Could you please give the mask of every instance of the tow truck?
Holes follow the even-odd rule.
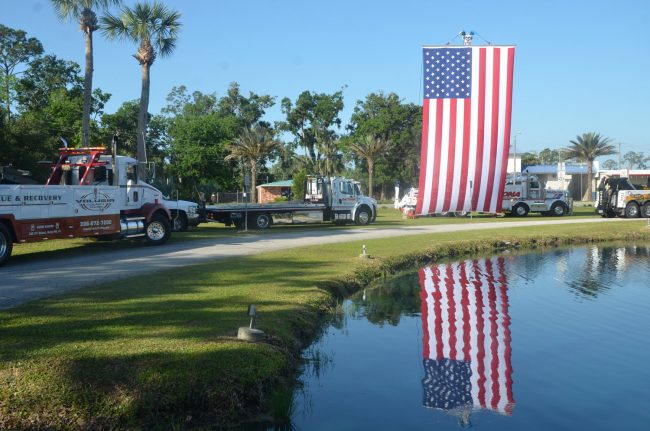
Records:
[[[565,192],[561,190],[548,190],[544,188],[544,184],[535,175],[521,174],[507,175],[504,190],[502,205],[502,210],[508,214],[520,217],[525,217],[530,212],[537,212],[547,216],[564,216],[573,212],[573,199],[566,196]]]
[[[116,145],[114,141],[111,155],[102,147],[80,148],[60,148],[58,160],[51,165],[51,174],[44,185],[14,184],[0,184],[0,265],[6,262],[12,252],[13,244],[66,238],[91,237],[106,239],[144,237],[150,245],[159,245],[167,242],[172,230],[172,217],[170,211],[163,203],[163,196],[161,192],[138,177],[137,161],[129,157],[116,155]]]
[[[631,183],[627,177],[618,177],[606,175],[601,180],[598,186],[598,200],[597,211],[602,217],[609,218],[617,216],[628,218],[634,218],[639,217],[650,218],[650,190],[640,190]]]
[[[366,225],[375,221],[377,214],[377,202],[373,199],[363,195],[359,183],[354,180],[341,177],[308,176],[305,183],[305,195],[303,201],[295,201],[260,204],[228,204],[206,205],[204,210],[207,221],[221,222],[228,226],[234,225],[238,229],[246,228],[265,229],[274,224],[295,224],[321,222],[331,222],[338,224],[355,223],[359,225]]]

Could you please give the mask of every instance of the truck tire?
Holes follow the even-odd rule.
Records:
[[[271,214],[261,213],[253,216],[251,225],[256,229],[264,230],[270,227],[272,223],[272,219],[270,215]]]
[[[156,212],[152,217],[145,229],[145,234],[147,242],[151,245],[163,245],[170,237],[172,228],[171,223],[166,216]]]
[[[512,210],[512,214],[518,217],[524,217],[528,215],[529,211],[529,209],[527,205],[522,203],[519,203],[514,206]]]
[[[10,256],[12,252],[13,242],[12,236],[8,229],[4,224],[0,223],[0,267],[7,261]]]
[[[177,214],[172,213],[173,221],[173,231],[176,232],[182,232],[188,229],[188,221],[185,212],[182,212],[182,211]]]
[[[650,218],[650,202],[646,202],[643,206],[641,210],[641,216],[645,218]]]
[[[355,223],[358,225],[368,225],[370,222],[372,217],[372,213],[370,209],[366,206],[364,205],[359,208],[356,213],[355,219]]]
[[[634,202],[629,202],[625,208],[625,218],[635,218],[639,217],[640,213],[639,206],[638,204]]]
[[[567,214],[568,213],[568,209],[564,203],[560,202],[556,202],[552,204],[551,209],[550,211],[553,216],[563,216]]]

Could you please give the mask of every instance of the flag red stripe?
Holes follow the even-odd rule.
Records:
[[[476,355],[477,361],[478,383],[478,401],[481,406],[485,406],[485,367],[484,365],[485,353],[484,349],[485,345],[484,322],[483,315],[483,302],[481,276],[482,276],[477,261],[474,261],[474,280],[476,301],[477,337],[477,346],[478,350]]]
[[[513,71],[514,63],[514,48],[507,48],[507,54],[508,58],[507,63],[507,70],[504,71],[507,75],[505,110],[504,141],[503,146],[502,165],[502,169],[507,169],[507,164],[509,153],[509,147],[511,131],[512,98]],[[497,199],[497,203],[496,212],[500,212],[502,208],[502,198],[504,193],[505,183],[505,179],[501,177],[501,181],[499,189],[499,199]]]
[[[498,312],[496,308],[496,290],[494,280],[492,262],[491,260],[486,260],[486,267],[488,275],[487,281],[488,287],[488,293],[490,333],[490,345],[491,351],[490,372],[491,388],[492,394],[490,407],[496,410],[500,399],[499,382],[499,367],[498,347],[499,343],[498,336],[498,326],[497,324]]]
[[[461,301],[463,313],[463,352],[464,356],[463,360],[468,361],[470,360],[470,334],[471,330],[470,321],[469,299],[468,282],[465,261],[460,266],[460,281],[462,288],[462,299]]]
[[[440,157],[441,155],[442,137],[443,125],[442,127],[443,107],[443,103],[444,99],[436,99],[436,125],[435,132],[434,155],[434,164],[432,172],[432,181],[433,183],[431,189],[430,202],[430,210],[436,206],[437,198],[439,190],[440,162],[441,163]]]
[[[501,49],[494,49],[493,52],[492,90],[492,95],[491,106],[485,108],[492,110],[491,119],[490,154],[489,167],[487,179],[486,197],[484,207],[484,211],[490,212],[494,183],[496,175],[495,170],[497,157],[499,116],[499,97],[500,79],[499,75],[500,67],[500,55]]]
[[[509,304],[507,292],[507,282],[505,274],[505,261],[501,256],[497,261],[497,265],[499,269],[501,276],[499,280],[501,300],[501,313],[503,317],[503,331],[504,349],[505,371],[505,382],[508,404],[506,407],[506,412],[510,415],[514,401],[512,386],[511,346],[510,318],[509,313]]]
[[[478,67],[479,65],[478,99],[478,118],[474,119],[477,121],[477,146],[475,171],[472,201],[472,208],[477,208],[478,199],[481,188],[482,169],[483,159],[484,125],[485,119],[485,99],[486,63],[486,49],[482,48],[478,50],[479,58]]]
[[[445,281],[448,306],[449,336],[449,340],[450,350],[449,359],[456,360],[457,358],[456,344],[457,340],[456,329],[456,308],[454,296],[454,275],[452,265],[447,264],[446,267],[446,277]]]
[[[447,175],[445,187],[445,196],[442,211],[445,212],[449,211],[451,196],[453,189],[454,172],[455,162],[456,133],[457,111],[457,99],[450,99],[449,117],[450,121],[449,128],[448,156],[447,165]]]
[[[440,360],[444,358],[443,351],[442,323],[441,302],[441,298],[442,296],[440,286],[441,281],[439,275],[439,269],[437,266],[431,268],[432,272],[432,277],[434,288],[433,294],[434,302],[435,335],[436,345],[436,360]]]
[[[467,98],[464,102],[464,113],[463,128],[464,132],[463,137],[463,142],[461,172],[460,187],[457,204],[457,211],[464,210],[464,204],[468,186],[467,182],[469,163],[470,134],[471,114],[471,99]]]
[[[426,290],[425,279],[426,281],[426,273],[424,269],[419,269],[419,280],[421,288],[420,292],[421,304],[421,311],[423,326],[423,358],[429,358],[430,352],[429,344],[430,338],[428,321],[429,317],[428,314],[429,306],[428,308],[427,298],[428,294]]]
[[[429,114],[429,107],[430,99],[424,99],[423,104],[423,114],[421,147],[420,170],[419,187],[420,193],[424,193],[426,181],[427,162],[428,148]],[[416,211],[418,214],[422,213],[422,209],[423,199],[417,198]]]

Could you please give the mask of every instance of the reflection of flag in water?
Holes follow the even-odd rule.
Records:
[[[507,414],[511,413],[514,403],[512,392],[512,377],[507,287],[503,258],[470,261],[428,267],[420,270],[423,331],[423,349],[425,376],[423,382],[425,406],[449,410],[466,407],[485,408]]]

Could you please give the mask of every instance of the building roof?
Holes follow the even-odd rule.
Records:
[[[533,174],[557,174],[558,170],[557,163],[552,165],[530,165],[524,168],[523,171]],[[584,165],[571,165],[567,164],[565,167],[566,174],[587,174],[588,168]],[[594,168],[594,175],[596,171]]]
[[[279,181],[267,183],[259,185],[259,187],[292,187],[293,183],[293,180],[286,180],[282,181]]]

